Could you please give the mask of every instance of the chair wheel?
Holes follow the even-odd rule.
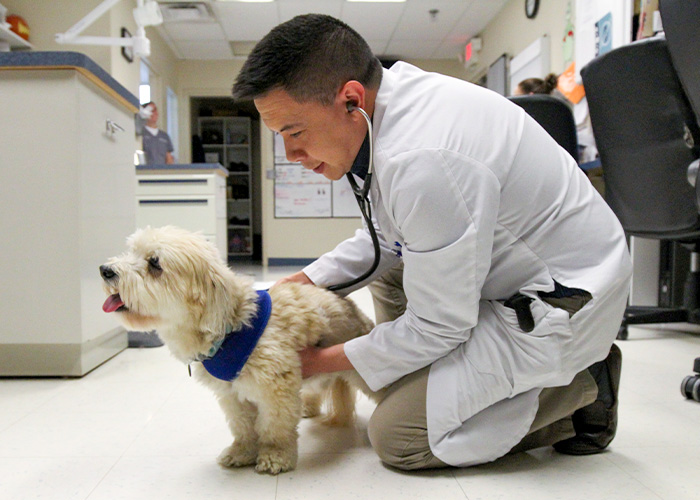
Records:
[[[700,402],[700,375],[694,375],[685,377],[681,385],[681,394],[688,399],[692,399],[696,401]]]
[[[628,328],[626,325],[621,325],[618,331],[617,338],[617,340],[627,340],[629,335]]]

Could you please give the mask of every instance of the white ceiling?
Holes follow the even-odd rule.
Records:
[[[170,0],[158,0],[162,9],[171,7],[164,15],[166,21],[157,29],[178,58],[203,60],[245,58],[254,44],[275,26],[300,14],[321,13],[339,18],[359,32],[366,40],[377,56],[389,58],[422,59],[456,59],[464,49],[466,42],[479,33],[509,0],[408,0],[402,3],[381,3],[349,2],[345,0],[278,0],[268,3],[252,3],[216,0],[196,0],[189,2]],[[210,19],[166,20],[171,11],[189,18],[195,17],[192,7],[172,9],[173,4],[200,4],[200,10],[211,14]]]

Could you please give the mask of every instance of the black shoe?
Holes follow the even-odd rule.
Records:
[[[574,412],[572,418],[576,435],[570,438],[554,444],[554,449],[560,453],[572,455],[588,455],[602,452],[615,437],[617,425],[618,394],[621,370],[622,355],[618,346],[613,344],[609,354],[606,359],[591,366],[588,370],[594,378],[598,387],[598,395],[596,401]]]

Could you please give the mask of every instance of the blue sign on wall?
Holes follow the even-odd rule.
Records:
[[[608,13],[595,24],[595,29],[596,56],[603,54],[612,50],[612,14]]]

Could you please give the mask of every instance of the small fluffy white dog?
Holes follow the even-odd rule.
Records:
[[[326,346],[337,344],[369,332],[374,325],[352,302],[315,286],[292,283],[278,285],[269,290],[271,309],[265,330],[257,341],[239,341],[236,332],[265,320],[261,311],[269,306],[253,287],[252,280],[234,273],[224,264],[215,248],[200,235],[171,226],[139,230],[128,238],[128,252],[109,260],[100,270],[108,297],[102,308],[107,312],[117,312],[124,325],[131,330],[156,330],[175,357],[192,366],[195,377],[215,392],[235,440],[217,459],[222,466],[243,466],[255,464],[256,471],[274,474],[294,469],[297,461],[297,427],[301,416],[317,416],[325,399],[329,408],[324,422],[333,425],[348,425],[353,419],[356,393],[354,386],[373,396],[356,371],[316,376],[302,382],[299,351],[311,345]],[[243,350],[243,365],[237,377],[230,382],[213,376],[223,370],[225,379],[239,372],[227,359],[215,366],[222,352],[229,355],[247,342],[252,352]]]

